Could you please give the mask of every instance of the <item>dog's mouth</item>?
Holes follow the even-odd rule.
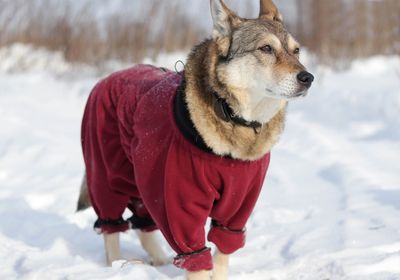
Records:
[[[308,93],[308,90],[306,89],[304,90],[303,90],[296,92],[292,94],[288,94],[284,93],[279,95],[271,96],[273,98],[279,99],[292,100],[305,97]],[[268,93],[273,93],[273,91],[268,89],[267,90]]]
[[[292,95],[293,98],[304,97],[308,94],[308,91],[306,90],[302,91],[301,91]]]
[[[298,92],[294,94],[286,96],[287,101],[288,100],[292,100],[296,99],[303,98],[308,94],[308,91],[306,90],[304,91]]]

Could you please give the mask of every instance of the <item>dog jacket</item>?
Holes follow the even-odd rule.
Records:
[[[144,65],[139,65],[130,69],[115,73],[99,82],[92,91],[87,102],[82,124],[82,144],[87,176],[88,189],[92,204],[98,217],[95,227],[102,232],[112,233],[127,230],[130,226],[147,232],[159,228],[170,245],[178,255],[173,261],[176,266],[191,271],[208,270],[212,269],[212,260],[210,251],[205,242],[205,225],[209,216],[212,220],[207,239],[214,243],[222,253],[229,254],[244,246],[245,238],[245,225],[254,207],[262,186],[270,160],[269,154],[256,161],[243,161],[219,156],[203,150],[189,142],[177,125],[174,115],[174,99],[179,93],[178,88],[183,79],[182,74]],[[128,222],[121,217],[127,207],[134,213]]]

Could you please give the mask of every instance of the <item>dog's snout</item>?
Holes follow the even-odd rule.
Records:
[[[297,76],[298,81],[303,85],[309,88],[314,80],[314,76],[310,73],[306,71],[301,71]]]

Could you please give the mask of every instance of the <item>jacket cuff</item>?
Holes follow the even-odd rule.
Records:
[[[98,218],[94,224],[94,230],[99,234],[110,234],[118,232],[124,232],[128,230],[129,228],[129,223],[126,221],[121,217],[121,218],[113,220],[109,219],[104,219]]]
[[[210,230],[207,237],[208,241],[212,242],[217,246],[218,250],[224,254],[231,254],[245,245],[245,229],[239,230],[233,230],[213,222],[212,228]]]
[[[148,217],[141,217],[134,215],[132,215],[128,220],[130,230],[131,229],[138,229],[144,232],[150,232],[158,229],[158,228],[152,218]]]
[[[177,255],[174,259],[174,265],[178,267],[179,268],[184,269],[189,271],[212,270],[213,267],[211,253],[210,254],[211,249],[207,247],[203,248],[203,249],[189,253],[185,253]]]

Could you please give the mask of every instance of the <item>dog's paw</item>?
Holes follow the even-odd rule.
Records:
[[[117,260],[112,262],[112,267],[115,268],[123,268],[127,266],[141,264],[146,264],[144,263],[146,262],[141,259],[120,259],[122,260]]]
[[[150,262],[151,265],[154,266],[161,266],[165,265],[172,264],[172,259],[168,258],[153,258]]]

